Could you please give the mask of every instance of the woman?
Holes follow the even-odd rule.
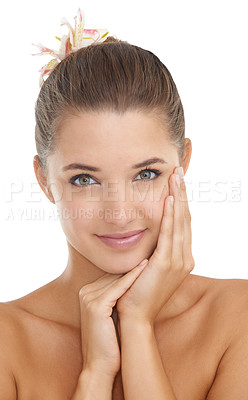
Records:
[[[191,219],[183,176],[186,172],[190,161],[192,146],[190,139],[184,137],[184,118],[183,107],[175,84],[168,69],[153,53],[125,42],[102,35],[102,42],[76,49],[70,48],[69,36],[62,44],[67,51],[63,60],[51,63],[42,70],[42,77],[49,71],[49,77],[42,85],[36,104],[36,138],[37,154],[34,158],[34,170],[40,186],[49,200],[56,205],[68,247],[68,260],[65,270],[57,279],[21,298],[0,304],[1,319],[0,400],[57,399],[100,399],[105,400],[162,399],[175,400],[202,399],[213,400],[244,399],[248,397],[247,336],[248,328],[247,305],[247,280],[219,280],[193,275],[194,261],[191,250]]]

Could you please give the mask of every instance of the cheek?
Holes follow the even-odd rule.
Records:
[[[166,175],[163,179],[155,181],[152,190],[150,191],[150,195],[152,192],[152,198],[147,201],[143,202],[143,206],[145,209],[150,211],[150,215],[152,231],[153,238],[159,235],[160,228],[164,212],[165,200],[169,194],[168,178]]]
[[[152,213],[152,217],[154,220],[154,222],[156,222],[162,218],[163,211],[164,205],[165,200],[169,194],[168,180],[166,176],[164,179],[154,181],[154,185],[149,185],[149,191],[148,189],[146,195],[144,198],[143,202],[141,202],[141,206],[142,206],[146,209],[150,209]]]
[[[56,203],[59,217],[62,228],[67,237],[74,236],[80,236],[91,229],[92,229],[92,222],[94,221],[95,217],[94,203],[91,203],[82,199],[82,197],[74,195],[72,199],[62,198],[60,202]]]
[[[140,185],[141,194],[146,202],[154,202],[158,208],[159,206],[160,208],[161,201],[162,203],[167,195],[168,197],[169,191],[169,187],[168,178],[167,173],[166,175],[158,178],[148,184]]]
[[[164,200],[165,196],[164,195],[161,199],[152,201],[144,201],[139,205],[140,211],[141,212],[137,215],[142,215],[143,214],[145,219],[144,223],[139,225],[146,227],[145,226],[150,230],[150,234],[152,235],[152,241],[156,240],[157,235],[158,236],[162,219],[163,215],[164,204]]]

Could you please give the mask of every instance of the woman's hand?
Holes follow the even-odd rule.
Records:
[[[142,271],[143,267],[139,265],[125,274],[113,274],[107,273],[95,281],[82,287],[79,292],[79,297],[81,313],[81,334],[83,361],[83,370],[85,369],[113,379],[118,372],[121,364],[119,347],[117,339],[117,332],[111,314],[118,298],[122,296],[129,288]]]
[[[181,188],[177,185],[176,180],[175,169],[169,180],[169,192],[174,198],[174,205],[171,207],[169,195],[165,200],[165,204],[157,246],[141,275],[127,291],[117,302],[116,307],[120,321],[123,319],[153,323],[157,315],[163,306],[192,270],[195,265],[191,249],[191,217],[189,209],[185,184],[183,177],[181,180]]]

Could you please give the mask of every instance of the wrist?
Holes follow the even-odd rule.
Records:
[[[79,384],[83,384],[90,381],[93,385],[95,384],[99,385],[100,384],[104,386],[109,387],[113,385],[115,378],[116,377],[112,375],[100,370],[96,368],[93,368],[85,367],[81,372],[78,380]]]
[[[112,393],[113,389],[114,379],[106,374],[93,371],[87,369],[83,369],[79,377],[76,391],[73,399],[77,400],[81,399],[88,400],[112,400]]]
[[[120,335],[122,335],[128,333],[132,334],[133,333],[148,333],[148,334],[154,331],[154,326],[153,322],[147,320],[128,318],[122,318],[124,319],[120,319]]]

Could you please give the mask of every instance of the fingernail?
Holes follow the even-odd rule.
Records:
[[[178,172],[180,177],[183,178],[184,176],[184,174],[183,167],[179,167]]]
[[[140,264],[140,266],[141,266],[145,265],[148,261],[148,259],[144,259]]]

